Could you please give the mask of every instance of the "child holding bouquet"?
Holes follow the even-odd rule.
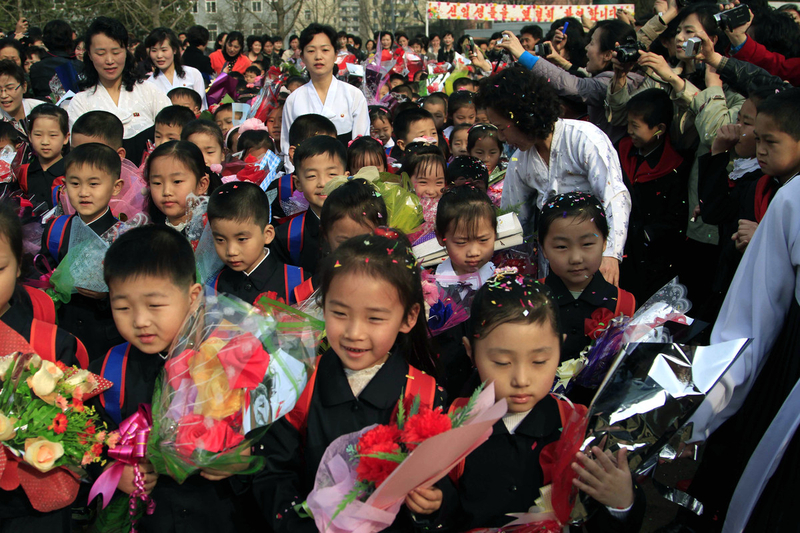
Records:
[[[370,234],[353,237],[339,246],[327,259],[321,273],[322,303],[330,348],[318,361],[316,370],[294,410],[285,418],[276,422],[262,440],[259,453],[266,455],[267,465],[253,480],[253,492],[265,518],[276,532],[317,532],[314,520],[302,517],[295,509],[311,491],[319,463],[329,444],[342,435],[358,431],[373,424],[389,424],[398,401],[405,393],[406,398],[418,394],[429,408],[442,404],[441,395],[434,379],[435,365],[429,350],[425,322],[419,319],[424,303],[419,269],[407,239],[394,229],[380,227]],[[412,492],[406,499],[405,504],[423,524],[424,516],[439,508],[443,497],[441,490],[436,487]],[[412,528],[407,514],[401,512],[392,528],[406,532]]]
[[[150,404],[156,381],[164,365],[166,354],[203,287],[195,282],[195,264],[192,246],[179,232],[162,225],[151,225],[130,230],[114,242],[107,252],[104,265],[104,278],[108,286],[114,321],[126,343],[111,349],[102,360],[93,361],[91,369],[113,383],[113,387],[100,395],[95,402],[99,413],[111,429],[117,428],[121,422],[137,412],[140,404]],[[189,478],[181,485],[167,476],[159,477],[151,464],[144,462],[138,466],[144,478],[145,489],[156,503],[153,514],[143,516],[140,523],[142,530],[150,532],[174,532],[178,525],[196,531],[235,532],[243,530],[233,490],[228,481],[219,481],[220,477],[205,472]],[[128,495],[134,491],[134,466],[126,465],[118,485],[116,498],[124,497],[126,518]]]

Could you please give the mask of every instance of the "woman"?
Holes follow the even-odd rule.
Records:
[[[215,41],[214,51],[218,51],[223,49],[225,42],[226,39],[228,35],[227,33],[223,32],[224,33],[219,34]]]
[[[261,36],[252,35],[247,38],[247,58],[252,62],[259,61],[263,60],[263,56],[262,52],[263,48],[263,42]]]
[[[212,53],[209,57],[213,69],[218,75],[222,73],[238,72],[244,74],[245,71],[252,63],[243,53],[245,41],[242,33],[234,31],[228,34],[223,48]]]
[[[452,32],[448,31],[444,33],[442,41],[444,45],[439,50],[437,56],[437,61],[441,63],[448,63],[453,64],[455,57],[455,50],[454,46],[455,40]]]
[[[499,128],[498,137],[503,141],[517,147],[507,170],[501,204],[502,209],[516,209],[524,229],[535,217],[530,205],[542,209],[546,198],[554,194],[575,191],[591,192],[601,199],[607,216],[610,230],[600,271],[609,283],[618,284],[619,266],[623,253],[631,204],[630,195],[623,181],[618,155],[609,139],[599,128],[588,122],[558,118],[561,108],[558,97],[547,79],[532,75],[522,67],[512,67],[484,80],[475,101],[477,108],[486,108],[489,121]]]
[[[438,34],[432,34],[430,38],[428,49],[428,53],[425,58],[429,61],[436,61],[438,57],[438,53],[440,49],[441,45],[441,40]]]
[[[173,88],[182,87],[190,88],[197,92],[202,99],[202,110],[207,109],[205,86],[202,74],[195,68],[182,65],[181,60],[180,41],[172,30],[163,27],[154,29],[145,40],[145,46],[148,50],[149,57],[155,68],[154,73],[149,77],[148,81],[160,89],[164,94],[168,94]]]
[[[394,37],[392,33],[388,32],[380,32],[379,38],[382,50],[393,51],[394,45]]]
[[[19,123],[24,125],[26,117],[35,107],[44,102],[34,99],[23,98],[27,86],[23,69],[11,60],[4,60],[0,62],[0,108],[12,118]]]
[[[298,59],[301,55],[302,50],[299,46],[300,41],[297,35],[291,35],[289,39],[289,49],[285,50],[282,55],[281,58],[283,62],[287,62]]]
[[[125,145],[129,159],[136,161],[144,149],[148,138],[152,139],[152,130],[156,116],[160,110],[171,104],[169,98],[155,86],[136,76],[134,58],[127,50],[128,32],[118,20],[106,17],[99,17],[92,22],[86,35],[87,51],[84,62],[85,88],[73,98],[68,109],[70,128],[79,117],[87,112],[97,110],[109,111],[123,122]]]

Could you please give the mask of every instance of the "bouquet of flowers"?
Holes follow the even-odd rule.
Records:
[[[431,336],[435,336],[447,330],[468,319],[472,301],[476,290],[480,287],[482,283],[477,273],[460,276],[454,275],[436,275],[422,270],[422,284],[425,303],[425,316]]]
[[[152,405],[153,428],[148,443],[148,455],[157,472],[169,475],[180,482],[201,468],[238,473],[252,473],[262,466],[263,458],[251,457],[248,452],[251,442],[258,439],[270,424],[291,410],[306,385],[308,368],[314,359],[323,326],[320,322],[285,305],[262,298],[260,310],[235,298],[216,294],[209,288],[186,320],[172,347],[154,393]]]
[[[11,490],[22,487],[35,509],[46,512],[62,508],[72,503],[77,495],[82,467],[100,460],[104,444],[109,443],[108,433],[93,408],[84,405],[84,401],[111,387],[111,383],[87,371],[44,360],[31,351],[24,339],[4,324],[0,323],[0,333],[3,339],[3,351],[10,354],[0,357],[0,454],[0,489]],[[15,351],[7,352],[12,344]]]
[[[301,507],[312,514],[319,531],[372,533],[384,529],[392,523],[405,497],[416,488],[432,486],[491,435],[493,424],[505,414],[507,407],[506,401],[494,403],[494,385],[489,385],[485,390],[479,388],[464,407],[447,414],[438,409],[421,407],[418,395],[412,402],[404,402],[402,398],[398,404],[396,420],[389,425],[375,425],[334,440],[324,454],[317,472],[314,489]]]

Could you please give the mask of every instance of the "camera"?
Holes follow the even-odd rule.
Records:
[[[534,51],[535,55],[542,57],[546,57],[552,54],[552,48],[550,42],[544,42],[534,45]]]
[[[693,57],[697,55],[701,48],[702,42],[700,38],[696,37],[691,37],[684,42],[681,46],[684,53],[687,57]]]
[[[640,56],[640,51],[646,51],[647,49],[643,44],[630,38],[627,42],[619,46],[614,51],[616,54],[616,59],[623,64],[636,62]]]
[[[750,21],[750,16],[749,9],[747,5],[742,4],[732,9],[713,15],[720,29],[730,31],[743,25],[746,24]]]

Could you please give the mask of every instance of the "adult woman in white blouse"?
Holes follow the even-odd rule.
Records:
[[[147,80],[167,95],[173,88],[184,87],[192,89],[199,94],[202,100],[202,110],[207,109],[206,97],[204,80],[200,71],[192,67],[181,65],[181,44],[176,34],[170,29],[162,27],[154,30],[149,34],[144,43],[148,51],[150,59],[157,69]]]
[[[85,89],[73,98],[68,109],[71,127],[80,116],[89,111],[98,110],[107,111],[117,116],[124,124],[124,138],[129,158],[135,159],[138,152],[139,156],[152,130],[157,113],[171,103],[166,94],[153,85],[138,78],[135,72],[134,57],[127,51],[128,41],[128,32],[118,20],[106,17],[99,17],[91,23],[86,35],[87,52],[84,58]]]
[[[486,108],[489,120],[498,127],[500,138],[517,148],[509,163],[504,185],[501,207],[505,209],[515,207],[524,228],[534,215],[531,205],[541,209],[546,198],[554,194],[576,191],[591,192],[602,200],[610,231],[600,271],[608,282],[618,285],[619,263],[622,259],[631,204],[629,193],[623,181],[617,153],[607,135],[591,123],[573,120],[559,119],[560,105],[556,94],[546,78],[539,77],[520,67],[513,67],[482,81],[476,104],[480,108]]]

